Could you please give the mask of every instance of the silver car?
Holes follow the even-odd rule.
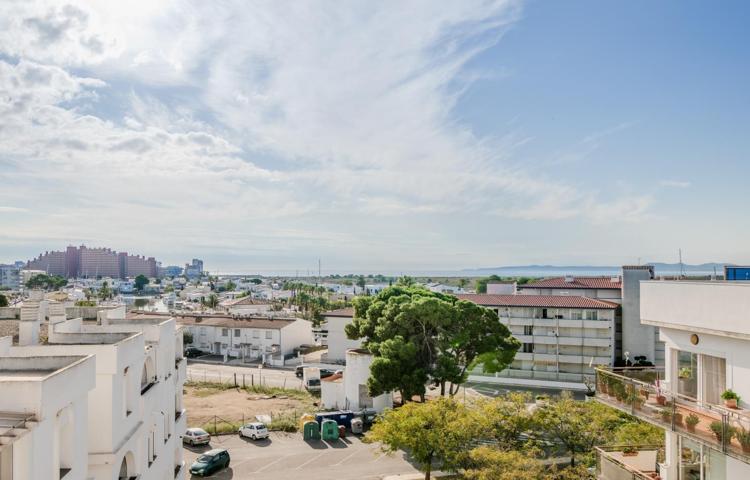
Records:
[[[183,443],[193,446],[204,445],[208,445],[210,442],[210,435],[204,430],[200,428],[188,428],[185,433],[183,437]]]

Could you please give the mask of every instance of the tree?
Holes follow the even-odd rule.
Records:
[[[531,400],[531,394],[527,392],[512,392],[500,397],[484,400],[478,403],[477,407],[483,432],[497,443],[500,449],[515,450],[524,448],[529,438],[528,433],[535,431],[534,412],[527,407]]]
[[[149,279],[145,276],[141,274],[137,276],[136,276],[134,281],[135,285],[135,287],[138,291],[142,291],[147,284],[149,283]]]
[[[362,289],[364,289],[366,285],[366,280],[364,276],[362,275],[360,275],[357,280],[356,283],[356,285]]]
[[[263,281],[259,278],[254,278],[250,280],[250,282],[256,285],[260,285],[262,282]]]
[[[386,411],[379,421],[375,423],[365,438],[365,442],[380,442],[382,451],[391,452],[402,450],[407,451],[425,474],[425,480],[429,480],[434,466],[444,471],[457,471],[467,458],[472,440],[477,433],[475,420],[465,406],[449,398],[441,398],[425,403],[409,403],[397,409]]]
[[[353,321],[345,328],[349,339],[363,339],[363,346],[370,350],[376,358],[381,357],[386,358],[380,365],[388,365],[397,372],[408,371],[427,375],[427,379],[440,386],[442,395],[448,383],[453,384],[451,395],[457,391],[458,385],[466,381],[468,369],[481,364],[484,371],[495,372],[504,369],[513,359],[520,344],[511,334],[507,327],[500,323],[495,312],[467,301],[458,300],[455,296],[432,292],[420,286],[397,285],[385,289],[374,297],[358,297],[354,299],[355,315]],[[421,377],[414,375],[399,376],[385,368],[371,369],[371,385],[393,385],[393,381],[400,378],[402,382],[396,389],[405,392],[425,391],[423,387],[417,388],[412,382]],[[404,368],[396,368],[395,362],[404,361]],[[376,378],[380,371],[388,378]],[[412,397],[406,396],[402,400],[407,401]],[[400,345],[412,345],[408,349]]]
[[[212,293],[208,297],[204,298],[202,304],[210,308],[214,309],[218,306],[219,302],[219,299],[217,295]]]
[[[56,275],[52,276],[45,274],[38,274],[33,276],[26,282],[25,286],[30,289],[35,289],[39,288],[47,290],[59,290],[67,285],[67,281],[65,278]]]
[[[226,283],[225,290],[230,292],[235,290],[237,286],[236,283],[231,280],[230,280]]]
[[[543,464],[528,454],[517,451],[499,449],[486,446],[482,446],[472,450],[469,455],[469,465],[464,472],[464,477],[468,480],[543,480],[545,468]]]
[[[490,281],[499,281],[503,279],[497,275],[493,275],[485,278],[477,279],[475,283],[475,288],[477,293],[483,294],[487,293],[487,283]]]
[[[193,333],[186,329],[183,329],[183,345],[189,345],[193,343]]]
[[[613,438],[610,443],[614,445],[650,446],[655,445],[660,446],[664,444],[664,430],[660,428],[644,422],[629,422],[621,425],[614,433]]]
[[[107,281],[104,281],[98,293],[100,299],[105,300],[109,299],[113,297],[113,293]]]
[[[570,394],[563,394],[560,398],[552,401],[546,405],[537,409],[534,416],[539,430],[550,440],[556,441],[570,454],[571,460],[570,465],[575,466],[576,456],[580,454],[591,454],[595,445],[606,444],[609,436],[622,424],[626,421],[617,411],[598,402],[582,402],[574,400]]]
[[[9,301],[7,297],[3,294],[0,294],[0,307],[6,307],[9,305]]]

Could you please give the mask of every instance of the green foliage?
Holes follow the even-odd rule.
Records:
[[[104,281],[101,288],[99,289],[98,293],[98,297],[103,300],[111,299],[114,295],[114,294],[107,281]]]
[[[685,422],[688,426],[694,427],[700,422],[700,418],[696,415],[691,413],[686,417]]]
[[[466,381],[468,369],[481,365],[484,371],[490,373],[501,371],[511,363],[520,344],[511,334],[507,327],[500,323],[494,311],[467,301],[459,300],[454,296],[431,292],[422,287],[397,284],[382,291],[374,297],[362,296],[354,299],[355,315],[352,323],[345,327],[349,339],[363,339],[363,345],[374,354],[377,364],[373,363],[369,384],[376,389],[370,393],[380,392],[380,388],[392,387],[400,381],[397,390],[402,391],[402,399],[410,401],[412,392],[424,392],[423,378],[440,387],[443,395],[448,384],[452,384],[455,392],[460,384]]]
[[[465,469],[464,475],[467,480],[541,480],[544,476],[545,470],[543,464],[526,453],[518,451],[498,449],[486,446],[482,446],[472,450],[469,455],[469,467]]]
[[[397,409],[386,411],[365,437],[365,442],[380,442],[382,451],[389,452],[400,450],[407,451],[417,464],[421,471],[425,472],[425,479],[430,479],[431,469],[436,468],[449,472],[454,472],[461,468],[469,454],[472,440],[478,432],[477,425],[468,409],[462,404],[446,397],[421,404],[409,403]]]
[[[188,330],[185,328],[183,328],[183,345],[189,345],[193,343],[194,338],[192,332]]]
[[[613,438],[609,443],[616,445],[630,445],[635,446],[658,445],[663,445],[664,441],[664,430],[645,422],[628,422],[620,426],[615,431]]]
[[[740,400],[740,396],[731,389],[727,389],[721,394],[721,398],[725,400],[736,400],[738,403]]]
[[[67,285],[67,280],[60,276],[54,275],[52,276],[44,274],[37,274],[32,277],[26,282],[25,286],[30,289],[36,289],[38,288],[48,290],[59,290]]]
[[[208,297],[204,297],[202,300],[202,304],[205,306],[213,309],[217,307],[219,303],[219,298],[216,294],[212,293]]]
[[[487,283],[490,281],[499,281],[503,279],[496,275],[490,275],[489,277],[477,279],[475,282],[475,289],[477,293],[483,294],[487,293]]]
[[[88,300],[79,300],[75,302],[74,306],[79,307],[94,307],[97,305],[96,301]]]
[[[7,297],[3,294],[0,294],[0,307],[6,307],[9,305],[9,301]]]
[[[736,429],[729,425],[725,425],[720,421],[713,421],[710,425],[710,429],[714,434],[717,440],[717,441],[721,442],[725,438],[729,443],[736,433]]]
[[[528,436],[522,435],[534,431],[535,427],[534,411],[528,408],[532,396],[527,392],[513,392],[500,397],[481,401],[477,404],[478,416],[482,432],[490,438],[496,441],[501,449],[516,450],[523,448],[528,440]]]
[[[258,285],[262,284],[262,280],[259,278],[254,278],[250,279],[250,282],[256,285]]]
[[[135,287],[138,291],[142,291],[147,284],[149,283],[149,279],[145,276],[141,274],[137,276],[136,277],[134,281]]]
[[[225,288],[227,292],[228,291],[233,291],[235,290],[237,286],[236,283],[231,280],[229,280],[226,284]]]

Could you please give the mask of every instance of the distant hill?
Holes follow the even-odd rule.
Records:
[[[568,274],[583,276],[604,276],[621,274],[621,266],[577,266],[573,265],[567,266],[545,265],[522,265],[520,266],[508,266],[466,269],[462,270],[461,274],[472,276],[485,276],[494,274],[501,276],[528,276],[537,277],[560,276]],[[713,263],[696,264],[698,265],[683,264],[682,269],[686,274],[697,275],[711,275],[715,272],[722,276],[724,265],[733,265],[729,263]],[[675,275],[680,273],[680,263],[648,262],[644,265],[654,265],[656,275]]]

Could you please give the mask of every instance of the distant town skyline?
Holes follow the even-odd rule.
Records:
[[[680,247],[686,264],[720,261],[750,264],[749,188],[750,64],[748,60],[750,5],[746,2],[578,2],[474,1],[447,3],[435,10],[433,2],[265,3],[179,1],[90,2],[74,0],[62,5],[52,1],[0,3],[0,257],[11,262],[69,244],[108,245],[158,258],[165,265],[181,265],[197,256],[210,272],[315,271],[320,257],[325,271],[435,271],[525,264],[618,265],[650,260],[677,262]]]

